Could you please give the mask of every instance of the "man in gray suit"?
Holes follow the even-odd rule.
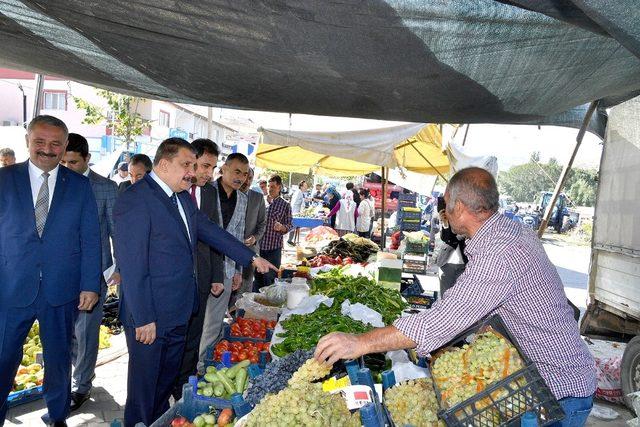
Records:
[[[219,295],[223,288],[223,267],[224,257],[205,243],[198,242],[197,267],[197,277],[199,304],[198,310],[191,318],[189,322],[182,363],[179,374],[174,384],[172,395],[178,401],[182,395],[182,386],[187,382],[190,375],[194,375],[196,371],[199,357],[199,350],[209,295]],[[213,178],[213,173],[216,167],[219,155],[219,148],[212,140],[202,138],[194,140],[191,144],[196,152],[195,182],[188,191],[198,208],[208,216],[210,220],[221,226],[219,213],[217,188],[210,184]]]
[[[266,229],[266,208],[263,193],[251,189],[254,177],[254,170],[250,168],[249,173],[246,181],[240,189],[248,198],[247,208],[245,222],[245,238],[244,243],[256,253],[259,254],[259,243]],[[241,288],[232,295],[232,306],[246,292],[251,292],[253,287],[254,275],[255,270],[253,266],[243,268],[243,282]]]
[[[72,359],[74,367],[72,391],[71,396],[71,411],[77,410],[89,398],[92,385],[92,381],[95,376],[95,367],[97,359],[99,342],[99,330],[103,315],[103,305],[107,290],[107,284],[101,276],[101,291],[99,301],[91,311],[80,311],[75,326]],[[89,166],[90,156],[88,142],[83,136],[71,132],[68,137],[69,141],[61,164],[78,173],[88,177],[97,203],[100,227],[102,271],[106,270],[113,265],[110,240],[113,236],[113,226],[112,211],[117,195],[117,186],[114,182],[90,170]],[[109,284],[116,284],[120,282],[120,275],[116,272],[109,278]]]

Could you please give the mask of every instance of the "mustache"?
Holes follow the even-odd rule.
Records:
[[[36,153],[37,155],[51,158],[55,158],[56,156],[55,154],[51,153],[46,153],[42,151],[37,151]]]

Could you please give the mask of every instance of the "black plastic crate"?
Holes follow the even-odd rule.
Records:
[[[418,295],[423,294],[424,290],[419,280],[415,274],[410,277],[401,277],[401,286],[400,291],[403,296]]]
[[[524,363],[525,367],[515,372],[502,380],[490,385],[472,397],[448,409],[442,409],[439,415],[449,426],[464,426],[485,427],[504,426],[515,427],[520,425],[520,418],[526,411],[535,411],[538,417],[538,422],[540,426],[548,425],[563,418],[564,414],[560,405],[540,375],[532,361],[523,353],[521,348],[504,324],[499,315],[494,315],[480,321],[460,334],[442,348],[461,346],[472,341],[477,332],[489,326],[495,331],[505,337],[517,350]],[[434,380],[434,387],[438,401],[442,402],[441,394],[436,382]]]
[[[425,242],[415,243],[407,241],[406,246],[405,253],[427,254],[428,252],[429,242],[427,241]]]

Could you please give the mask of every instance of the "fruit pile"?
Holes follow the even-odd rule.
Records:
[[[358,412],[351,414],[340,394],[332,394],[324,392],[320,383],[314,383],[308,382],[315,379],[322,378],[331,368],[315,361],[315,359],[309,359],[298,372],[289,382],[289,386],[276,394],[268,394],[254,409],[248,416],[246,427],[271,426],[312,426],[316,425],[347,426],[361,426]]]
[[[246,401],[253,405],[258,403],[269,393],[276,393],[284,389],[287,385],[293,374],[309,359],[313,356],[313,350],[298,350],[286,356],[271,362],[266,366],[264,372],[260,375],[251,380],[250,386],[247,391]]]
[[[206,367],[206,374],[200,380],[197,385],[197,394],[207,397],[219,397],[223,399],[230,399],[232,394],[237,393],[243,394],[248,385],[248,377],[247,368],[250,363],[247,359],[234,365],[230,368],[223,368],[219,370],[212,366]]]
[[[39,323],[35,321],[30,330],[23,346],[23,356],[13,384],[12,391],[19,391],[24,390],[38,386],[42,384],[44,376],[44,368],[38,363],[36,363],[36,354],[42,353],[42,347],[39,335]]]
[[[384,401],[393,421],[397,425],[410,425],[416,427],[437,427],[445,425],[443,421],[438,419],[437,413],[439,408],[435,393],[430,379],[424,378],[412,380],[398,384],[387,390],[384,395]]]
[[[231,336],[236,337],[240,337],[262,339],[266,339],[267,329],[274,329],[276,325],[276,321],[269,321],[262,319],[249,319],[241,317],[238,317],[235,322],[231,325]]]
[[[472,397],[483,390],[488,386],[503,379],[524,367],[524,363],[515,347],[506,339],[489,327],[485,332],[479,333],[471,344],[466,344],[461,347],[448,348],[434,358],[432,365],[432,372],[435,383],[441,393],[441,405],[445,408],[449,408]]]
[[[229,408],[225,408],[220,413],[216,422],[216,412],[214,408],[208,413],[204,413],[199,415],[194,418],[193,422],[189,422],[187,418],[180,416],[173,419],[171,423],[171,427],[212,427],[216,426],[221,427],[229,426],[233,425],[234,421],[233,411]]]
[[[230,342],[226,340],[221,340],[214,348],[213,360],[219,363],[222,359],[222,354],[226,351],[231,351],[231,362],[236,363],[241,361],[248,360],[252,363],[259,363],[259,353],[262,351],[269,351],[270,344],[267,342],[252,342],[248,341],[238,342]]]

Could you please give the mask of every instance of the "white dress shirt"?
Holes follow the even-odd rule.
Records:
[[[44,181],[42,174],[45,172],[36,166],[29,160],[28,162],[28,166],[32,195],[34,210],[36,204],[38,195],[41,187]],[[48,208],[50,209],[53,199],[59,166],[57,166],[49,172],[48,182],[49,192],[49,201]]]
[[[201,206],[201,187],[197,185],[196,184],[195,191],[196,202],[197,206],[195,207],[200,208]],[[191,187],[188,191],[191,196]]]
[[[149,174],[152,179],[154,179],[167,195],[170,198],[174,193],[169,186],[156,175],[154,171]],[[188,224],[185,212],[180,200],[176,195],[179,212],[182,219],[187,230],[188,235],[190,240],[191,240]]]

